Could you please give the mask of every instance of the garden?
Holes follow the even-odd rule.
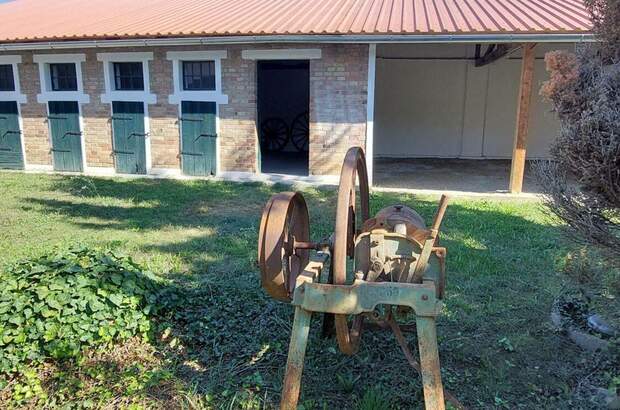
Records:
[[[262,208],[271,194],[291,187],[220,182],[54,176],[0,172],[3,207],[0,216],[0,264],[3,268],[0,307],[1,354],[0,406],[11,408],[234,408],[276,408],[280,395],[293,312],[291,307],[269,298],[260,287],[256,262],[257,233]],[[593,408],[594,389],[615,389],[620,385],[617,355],[584,351],[550,323],[549,316],[554,299],[567,292],[567,276],[595,270],[579,258],[578,246],[562,239],[562,224],[538,200],[480,199],[453,199],[444,220],[441,241],[448,249],[448,280],[444,311],[438,322],[440,355],[444,384],[469,408]],[[390,332],[366,331],[360,352],[352,358],[341,354],[334,339],[321,339],[319,326],[312,326],[299,408],[422,408],[421,380],[408,364]],[[335,189],[301,188],[310,208],[314,240],[324,236],[333,228]],[[371,214],[392,203],[408,204],[429,220],[435,212],[437,198],[390,193],[371,194]],[[611,292],[606,305],[618,307]],[[407,333],[408,342],[414,343],[415,335]]]
[[[0,408],[203,409],[275,409],[280,399],[293,314],[292,306],[270,299],[260,286],[256,244],[262,208],[273,193],[284,190],[299,189],[308,202],[314,242],[328,236],[334,227],[336,192],[333,188],[299,187],[204,180],[161,180],[142,178],[104,178],[0,172]],[[447,248],[447,287],[437,328],[443,385],[468,409],[620,408],[620,88],[620,2],[616,0],[584,0],[593,20],[597,43],[579,46],[575,53],[553,52],[545,58],[550,77],[541,90],[561,122],[560,133],[551,150],[551,160],[536,164],[536,173],[545,191],[544,199],[464,197],[453,199],[442,222],[441,245]],[[353,356],[342,355],[334,338],[321,338],[319,325],[311,327],[298,409],[408,409],[424,407],[420,377],[407,363],[392,333],[368,328],[359,352]],[[435,212],[437,197],[375,192],[370,195],[370,215],[389,205],[401,204],[414,208],[428,222]],[[413,345],[416,335],[406,332],[407,341]]]

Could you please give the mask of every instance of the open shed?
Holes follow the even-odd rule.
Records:
[[[491,43],[463,43],[447,42],[428,44],[380,44],[376,46],[376,69],[374,103],[374,125],[373,158],[377,164],[374,181],[375,185],[394,187],[393,175],[398,174],[397,183],[404,187],[419,187],[431,188],[433,179],[436,189],[483,191],[521,191],[527,160],[548,158],[550,144],[557,135],[559,126],[554,114],[537,92],[545,78],[544,56],[547,51],[575,49],[575,43],[542,42],[537,44]],[[536,191],[535,184],[529,183],[527,191]],[[478,176],[486,179],[476,181]]]

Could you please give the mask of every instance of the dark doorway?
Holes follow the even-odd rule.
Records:
[[[260,144],[260,168],[262,173],[272,173],[296,175],[308,175],[309,122],[309,62],[305,60],[280,60],[276,61],[259,61],[257,67],[257,82],[258,132]]]

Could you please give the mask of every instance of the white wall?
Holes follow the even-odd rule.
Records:
[[[510,158],[512,153],[521,62],[520,51],[500,60],[480,68],[473,67],[474,45],[396,45],[378,45],[375,102],[374,148],[376,157],[449,157],[472,158]],[[543,102],[538,92],[541,84],[546,78],[543,58],[546,51],[557,49],[570,49],[575,46],[567,44],[537,45],[527,156],[531,158],[547,157],[549,144],[557,136],[558,125],[549,105]]]

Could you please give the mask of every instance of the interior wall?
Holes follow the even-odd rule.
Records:
[[[376,66],[374,143],[375,157],[442,157],[465,158],[510,158],[512,153],[521,65],[521,51],[516,52],[507,57],[482,67],[474,67],[475,45],[445,45],[439,44],[409,45],[378,45]],[[544,66],[544,54],[549,50],[575,48],[570,44],[537,45],[527,155],[530,159],[547,157],[550,143],[557,135],[559,126],[550,106],[542,100],[538,92],[542,83],[547,77]]]

